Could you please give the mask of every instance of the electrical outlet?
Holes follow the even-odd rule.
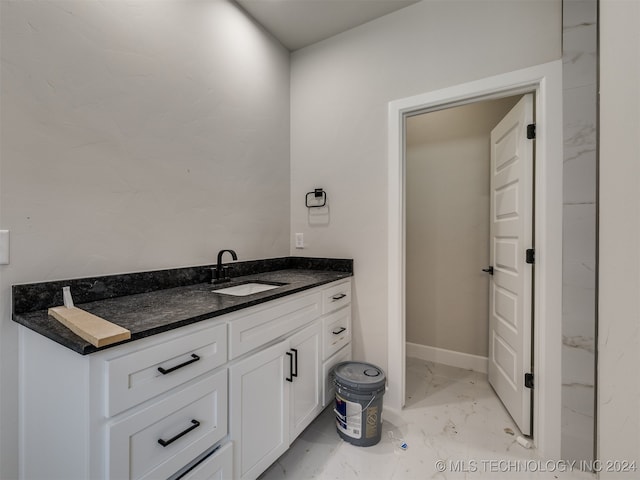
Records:
[[[295,236],[295,246],[297,249],[301,249],[304,248],[304,238],[303,233],[296,233]]]
[[[4,265],[9,264],[9,230],[0,230],[0,264]]]

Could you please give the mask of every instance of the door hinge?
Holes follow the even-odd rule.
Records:
[[[536,124],[534,123],[527,125],[527,139],[535,139],[536,137]]]
[[[526,255],[525,260],[527,264],[534,264],[535,262],[535,249],[527,249],[526,251]]]
[[[532,373],[525,373],[524,378],[524,384],[526,388],[533,389],[534,387],[534,374]]]

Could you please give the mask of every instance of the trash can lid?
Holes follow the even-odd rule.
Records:
[[[373,391],[384,390],[386,382],[386,375],[381,369],[374,365],[368,363],[348,361],[337,364],[334,368],[335,381],[344,387],[360,391]]]

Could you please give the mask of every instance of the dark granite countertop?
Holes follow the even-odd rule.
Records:
[[[96,300],[85,303],[78,303],[75,294],[76,306],[131,331],[131,339],[120,343],[125,343],[242,309],[289,295],[352,276],[352,268],[339,268],[343,271],[304,268],[307,264],[294,264],[292,268],[254,273],[239,277],[233,278],[231,282],[219,285],[213,285],[207,282],[160,289]],[[119,344],[98,348],[87,342],[47,314],[47,310],[16,311],[16,300],[22,300],[14,298],[13,320],[22,325],[42,335],[83,355],[114,346]],[[216,293],[214,289],[220,289],[246,282],[253,280],[283,285],[274,289],[245,296],[234,296]],[[22,286],[14,286],[14,297],[20,296]]]

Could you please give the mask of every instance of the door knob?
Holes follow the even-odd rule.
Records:
[[[495,274],[494,273],[494,269],[493,266],[488,266],[490,267],[484,268],[483,267],[482,271],[490,274],[491,275]]]

